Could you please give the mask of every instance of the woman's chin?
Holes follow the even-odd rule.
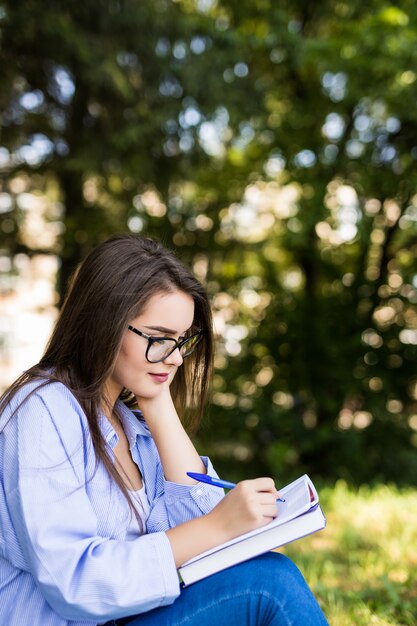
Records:
[[[142,399],[145,400],[151,400],[155,398],[160,392],[160,389],[156,388],[155,390],[150,389],[142,390],[137,390],[132,392],[138,400]]]

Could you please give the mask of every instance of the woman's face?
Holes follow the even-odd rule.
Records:
[[[177,349],[163,361],[158,363],[150,363],[145,356],[148,340],[126,329],[119,353],[116,359],[114,370],[106,385],[106,394],[113,405],[124,387],[137,396],[145,398],[154,398],[161,390],[161,386],[165,383],[170,384],[178,368],[183,363],[183,359]],[[142,313],[137,317],[130,321],[130,325],[142,332],[153,337],[169,337],[178,341],[185,337],[187,331],[191,328],[194,317],[194,302],[191,296],[181,291],[174,291],[156,294],[151,297]]]

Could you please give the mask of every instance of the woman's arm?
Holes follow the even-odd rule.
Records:
[[[192,442],[186,432],[180,420],[171,397],[168,385],[164,385],[164,389],[155,397],[151,399],[137,398],[139,407],[145,419],[157,448],[166,480],[180,484],[192,485],[196,482],[187,476],[188,471],[206,473],[206,469]]]
[[[166,531],[173,553],[175,562],[177,567],[200,553],[212,548],[237,536],[249,531],[267,524],[277,515],[276,499],[278,494],[272,478],[258,478],[240,482],[214,507],[210,513],[179,525]]]
[[[271,521],[277,514],[276,500],[277,494],[273,480],[269,478],[260,478],[241,482],[218,503],[209,513],[178,525],[166,531],[170,543],[177,567],[202,552]],[[196,482],[187,476],[188,471],[206,473],[206,469],[193,444],[183,428],[171,397],[168,384],[164,386],[160,394],[150,399],[136,398],[157,447],[166,480],[192,486]]]

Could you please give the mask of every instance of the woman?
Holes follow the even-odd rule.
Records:
[[[200,418],[206,398],[212,358],[212,329],[210,309],[204,289],[172,253],[148,239],[126,235],[114,237],[93,250],[76,273],[42,361],[22,375],[4,395],[0,407],[0,626],[77,626],[130,623],[143,626],[226,624],[327,624],[325,619],[299,571],[282,555],[274,554],[257,558],[181,589],[176,567],[199,553],[268,522],[276,516],[276,489],[270,477],[244,481],[225,496],[220,489],[192,481],[186,472],[214,473],[210,461],[197,453],[178,416]]]

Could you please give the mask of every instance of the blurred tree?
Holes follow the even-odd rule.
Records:
[[[4,254],[50,250],[62,257],[60,292],[78,259],[94,244],[116,231],[146,232],[179,249],[212,294],[219,341],[210,428],[199,435],[221,469],[238,478],[250,473],[297,474],[302,470],[361,481],[384,479],[413,482],[417,467],[417,382],[416,161],[416,18],[414,3],[376,0],[366,6],[358,2],[273,2],[269,0],[84,1],[82,7],[66,1],[18,3],[0,1],[2,61],[0,68],[2,127],[0,162],[3,174],[0,213]],[[53,227],[54,238],[24,228],[31,205],[42,196],[45,216]]]
[[[46,213],[53,221],[58,217],[58,236],[52,250],[61,257],[59,289],[61,295],[74,266],[87,250],[114,231],[125,230],[128,219],[133,230],[154,226],[170,242],[176,229],[166,217],[167,207],[158,197],[166,198],[168,188],[174,174],[187,166],[187,154],[192,147],[194,119],[200,115],[194,105],[193,95],[202,93],[206,60],[199,66],[198,83],[192,73],[195,60],[211,42],[207,35],[199,36],[199,22],[178,4],[161,0],[140,2],[103,0],[99,2],[87,0],[80,7],[63,0],[59,2],[0,3],[2,60],[0,71],[1,90],[3,191],[9,195],[2,228],[6,248],[13,254],[23,252],[31,254],[42,248],[22,226],[22,190],[37,194],[49,189],[53,204]],[[200,97],[200,105],[207,108],[218,101],[208,93]],[[191,69],[190,77],[183,67],[186,62]],[[144,205],[140,196],[147,191]],[[139,216],[144,207],[146,218]],[[49,238],[44,247],[51,249]],[[208,156],[200,150],[200,159]]]
[[[233,295],[240,305],[229,323],[231,339],[236,318],[248,333],[238,356],[224,362],[224,374],[218,377],[218,406],[213,420],[217,431],[230,438],[230,414],[235,419],[233,454],[277,475],[291,464],[295,475],[303,468],[367,481],[388,478],[413,481],[416,470],[416,408],[417,280],[416,109],[411,104],[416,99],[416,14],[413,3],[333,3],[222,3],[240,46],[240,62],[227,78],[237,84],[239,75],[246,75],[246,98],[252,102],[250,116],[244,121],[239,110],[231,113],[234,136],[226,157],[244,171],[243,180],[251,181],[242,202],[229,206],[220,234],[225,241],[246,244],[247,254],[233,244],[225,271],[219,266],[219,281],[229,296]]]

